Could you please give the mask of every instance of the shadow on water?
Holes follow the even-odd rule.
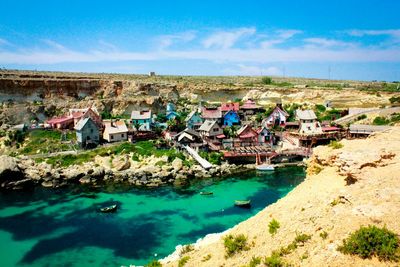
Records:
[[[168,233],[172,224],[167,217],[172,214],[176,214],[176,210],[166,210],[159,212],[153,212],[151,215],[139,216],[126,219],[118,217],[117,214],[103,214],[96,211],[97,207],[88,208],[77,210],[61,217],[60,219],[55,219],[60,215],[55,212],[46,215],[42,212],[44,207],[31,211],[25,212],[17,215],[1,218],[0,223],[0,229],[12,233],[14,240],[26,240],[42,237],[23,257],[20,263],[31,263],[38,259],[48,255],[66,250],[89,246],[111,249],[114,251],[114,255],[132,259],[149,258],[149,253],[161,245],[163,239],[168,238]],[[44,236],[50,234],[67,227],[73,227],[73,231],[50,238],[43,237]],[[105,202],[97,205],[100,206],[106,206],[111,203]]]

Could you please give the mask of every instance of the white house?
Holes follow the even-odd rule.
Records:
[[[276,106],[268,117],[263,120],[262,125],[267,127],[274,126],[284,126],[289,115],[283,108],[281,104],[277,104]]]
[[[206,120],[200,127],[198,130],[201,136],[203,137],[207,137],[213,139],[220,135],[223,135],[223,129],[218,125],[217,121],[210,120]]]
[[[103,139],[107,140],[107,142],[127,141],[128,137],[128,130],[126,125],[124,121],[120,120],[121,121],[104,121],[104,124],[105,128],[103,134]]]
[[[309,135],[322,134],[322,131],[323,132],[321,127],[320,122],[317,121],[317,118],[313,110],[296,110],[296,120],[298,120],[300,124],[299,131],[300,134]]]

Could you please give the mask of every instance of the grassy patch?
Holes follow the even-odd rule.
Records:
[[[320,233],[320,237],[325,240],[328,236],[328,233],[325,231],[324,231]]]
[[[328,145],[330,147],[334,149],[339,149],[343,147],[343,144],[337,141],[333,140],[332,139]]]
[[[230,235],[226,236],[224,239],[224,244],[226,252],[226,257],[230,257],[234,255],[236,253],[244,250],[248,250],[249,248],[247,244],[247,238],[245,235],[241,234],[236,236]]]
[[[190,257],[188,256],[184,256],[186,257],[183,257],[179,260],[178,265],[178,267],[182,267],[186,265],[186,263],[189,261]]]
[[[259,265],[260,263],[261,265],[261,259],[262,258],[253,256],[249,263],[248,267],[255,267]]]
[[[381,117],[380,116],[376,117],[373,121],[373,125],[388,125],[390,122],[390,120],[385,118],[386,117]]]
[[[275,235],[280,227],[280,223],[277,220],[273,219],[272,220],[268,225],[269,229],[269,233],[272,235]]]
[[[287,265],[282,258],[278,254],[272,253],[272,255],[268,257],[265,258],[264,263],[266,266],[271,267],[280,267],[287,266]]]
[[[193,245],[189,244],[188,245],[184,245],[181,251],[181,255],[185,254],[194,250],[194,249]]]
[[[28,133],[26,137],[25,141],[21,149],[20,148],[20,153],[26,155],[31,155],[39,153],[50,153],[72,150],[72,145],[65,142],[72,141],[76,141],[76,136],[74,132],[67,132],[63,138],[62,132],[54,130],[50,131],[51,130],[35,130]]]
[[[380,228],[371,225],[367,227],[363,226],[353,233],[346,239],[343,240],[343,244],[338,247],[338,251],[347,254],[357,255],[363,258],[370,258],[375,256],[384,261],[399,261],[400,257],[400,241],[398,236],[393,232],[387,229],[386,227]]]
[[[208,254],[202,258],[202,262],[205,262],[211,259],[212,255],[210,254]]]

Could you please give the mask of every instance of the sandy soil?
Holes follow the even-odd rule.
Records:
[[[309,162],[307,179],[285,197],[274,204],[266,208],[253,217],[239,224],[224,234],[196,244],[195,250],[184,255],[191,257],[185,266],[242,266],[249,263],[253,256],[264,257],[270,255],[273,250],[286,246],[293,241],[297,233],[306,233],[312,236],[309,241],[284,258],[286,262],[294,266],[400,266],[396,263],[380,262],[376,258],[364,260],[355,256],[344,255],[336,250],[343,239],[362,225],[374,224],[380,226],[386,225],[388,229],[400,234],[400,224],[398,220],[400,213],[400,190],[399,186],[400,178],[399,174],[400,166],[400,128],[395,128],[387,132],[381,133],[364,140],[342,140],[343,148],[339,149],[334,149],[327,147],[318,147]],[[226,259],[222,237],[227,234],[246,234],[251,249]],[[280,222],[280,227],[276,235],[272,237],[268,230],[268,224],[274,218]],[[164,262],[164,266],[179,266],[176,261]],[[347,185],[346,179],[357,179],[354,184]],[[319,234],[326,231],[328,235],[324,240]],[[206,255],[211,255],[210,259],[205,260]],[[334,205],[330,204],[336,200],[340,200]]]

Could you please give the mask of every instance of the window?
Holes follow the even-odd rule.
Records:
[[[115,139],[114,138],[114,136],[112,135],[110,135],[111,140]]]
[[[90,129],[91,133],[93,133],[95,131],[92,129]]]
[[[124,134],[121,134],[121,137],[124,138]]]
[[[215,128],[214,127],[213,132],[218,132],[219,130],[219,128]]]

